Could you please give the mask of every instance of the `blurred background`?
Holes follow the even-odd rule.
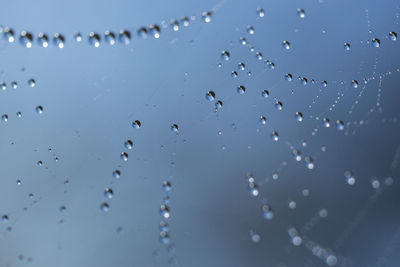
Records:
[[[398,266],[400,246],[399,164],[400,158],[399,58],[400,4],[398,0],[374,1],[318,0],[249,1],[215,0],[193,1],[49,1],[16,1],[3,1],[0,23],[0,178],[0,266],[148,267],[153,266],[278,266]]]

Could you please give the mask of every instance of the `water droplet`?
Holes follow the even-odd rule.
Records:
[[[4,30],[4,31],[3,35],[6,40],[10,43],[11,43],[15,41],[14,34],[14,33],[13,29],[6,27]]]
[[[245,71],[245,64],[243,62],[239,62],[241,63],[238,63],[238,69],[243,71],[244,69]]]
[[[373,38],[372,41],[372,45],[377,48],[380,47],[380,40],[377,38]]]
[[[336,265],[338,261],[336,256],[334,255],[329,255],[326,259],[326,261],[327,265],[331,266],[335,266]]]
[[[78,32],[73,35],[75,36],[73,36],[76,42],[81,42],[82,41],[82,37],[81,33]]]
[[[282,45],[284,49],[289,50],[290,48],[290,42],[289,42],[285,40],[286,41],[283,41]]]
[[[270,134],[271,139],[276,142],[279,140],[279,136],[278,132],[274,131]]]
[[[266,117],[262,116],[261,115],[259,120],[261,124],[265,125],[267,121]]]
[[[165,221],[160,221],[159,226],[160,231],[167,231],[165,232],[169,231],[168,223]]]
[[[380,182],[376,177],[372,177],[370,183],[371,181],[371,185],[373,189],[379,189],[380,187]]]
[[[236,71],[232,71],[231,74],[232,79],[233,78],[237,78],[238,74]]]
[[[112,174],[114,178],[119,179],[121,175],[121,172],[118,170],[114,170]]]
[[[160,231],[159,238],[160,242],[164,244],[169,244],[170,242],[170,238],[168,232],[164,231]]]
[[[351,85],[353,88],[358,88],[358,81],[356,80],[352,80]]]
[[[182,17],[181,20],[181,22],[184,27],[188,27],[190,23],[189,18],[187,17]]]
[[[328,215],[328,211],[325,209],[321,209],[319,212],[319,216],[322,218],[326,218]]]
[[[96,48],[100,46],[101,38],[99,34],[94,32],[90,32],[89,35],[88,41],[90,45],[96,47]],[[109,32],[109,33],[111,37],[111,33],[114,37],[114,39],[113,43],[115,43],[115,35],[113,33]]]
[[[260,17],[264,17],[265,15],[264,9],[260,8],[257,8],[257,15]]]
[[[49,38],[48,38],[47,34],[41,32],[41,33],[38,34],[38,38],[37,41],[39,45],[45,48],[48,47]]]
[[[390,32],[389,35],[389,39],[393,41],[396,41],[397,39],[397,33],[395,32]]]
[[[323,126],[327,128],[331,127],[330,126],[330,120],[327,118],[323,118]]]
[[[104,41],[110,45],[114,45],[116,42],[116,37],[114,32],[107,30],[106,30],[104,34]],[[98,34],[96,37],[95,33],[91,33],[92,35],[93,36],[89,36],[89,41],[90,45],[97,47],[101,46],[100,45],[100,37]]]
[[[286,81],[292,81],[292,74],[288,73],[287,74],[286,73],[284,77]]]
[[[328,84],[326,80],[324,80],[321,82],[321,86],[324,88],[326,88]]]
[[[64,36],[58,33],[55,33],[53,37],[53,44],[60,48],[63,48],[64,46],[65,39]]]
[[[277,109],[278,110],[282,110],[283,106],[282,102],[278,101],[277,101],[274,106],[276,110]]]
[[[26,31],[22,31],[20,35],[20,43],[24,46],[28,48],[31,48],[32,46],[33,41],[33,37],[31,33]]]
[[[105,202],[100,205],[100,210],[104,212],[108,212],[109,210],[109,204]]]
[[[62,206],[59,208],[60,212],[65,213],[67,209],[66,206]]]
[[[257,243],[261,241],[261,238],[259,234],[254,230],[250,230],[249,234],[252,242]]]
[[[335,123],[336,129],[340,131],[344,130],[344,122],[340,120],[337,120]]]
[[[255,33],[254,27],[252,26],[247,26],[247,28],[246,29],[249,34],[252,35]]]
[[[297,14],[300,18],[304,18],[305,17],[305,13],[304,9],[298,8],[297,10]]]
[[[110,199],[113,197],[113,193],[114,194],[112,189],[108,188],[106,188],[104,192],[104,196],[109,199]]]
[[[291,209],[295,209],[297,207],[297,203],[295,201],[291,200],[289,200],[288,203],[288,207]]]
[[[263,58],[262,53],[260,52],[256,52],[256,54],[255,55],[258,60],[262,60]]]
[[[349,51],[351,47],[350,43],[346,43],[348,42],[344,43],[344,49],[347,51]]]
[[[164,181],[162,185],[163,189],[167,192],[169,192],[171,189],[171,183],[168,181]]]
[[[211,18],[213,14],[212,12],[203,12],[202,14],[202,18],[203,22],[207,23],[211,22]]]
[[[296,121],[301,122],[302,122],[303,118],[303,114],[301,112],[297,112],[296,111],[295,116]]]
[[[143,38],[147,38],[148,32],[146,28],[145,27],[141,27],[137,32],[137,35],[142,38],[145,39]]]
[[[131,40],[131,35],[130,31],[126,30],[120,30],[119,33],[118,37],[120,42],[121,43],[127,45],[129,45]]]
[[[300,79],[299,77],[300,83],[300,84],[305,85],[307,85],[308,81],[307,78],[303,77],[301,77]]]
[[[5,91],[7,87],[5,82],[1,82],[0,85],[1,90]]]
[[[2,221],[5,223],[8,222],[9,218],[7,215],[3,215],[2,217]]]
[[[212,101],[215,100],[215,93],[212,91],[208,91],[205,96],[208,101]]]
[[[293,149],[292,154],[294,159],[299,162],[299,160],[300,162],[302,158],[301,156],[301,152],[299,150],[295,149]]]
[[[306,156],[304,160],[305,160],[306,167],[311,170],[312,168],[313,170],[314,166],[313,160],[310,156]]]
[[[173,31],[178,31],[179,29],[179,22],[176,20],[171,20],[170,22],[170,26]]]
[[[223,107],[223,102],[220,100],[218,100],[217,102],[216,100],[215,107],[217,110]]]
[[[157,25],[150,25],[149,27],[149,31],[150,35],[151,35],[156,39],[158,39],[160,36],[160,27]]]
[[[176,133],[178,133],[178,125],[176,124],[173,124],[173,126],[172,124],[170,128],[172,129],[170,130]]]
[[[230,53],[229,52],[224,50],[224,51],[221,52],[221,57],[223,60],[228,61],[230,58]]]
[[[34,79],[29,79],[28,81],[28,85],[31,87],[35,87],[36,85],[36,83]]]
[[[43,107],[39,105],[39,107],[38,105],[35,109],[38,114],[42,114],[43,112]]]
[[[125,148],[130,149],[134,148],[133,147],[133,142],[130,140],[126,140],[124,144]]]
[[[120,155],[120,157],[123,161],[127,161],[128,159],[128,154],[126,152],[122,152]]]
[[[356,180],[352,172],[348,170],[344,172],[344,174],[346,181],[349,185],[354,185],[356,181]]]
[[[141,122],[138,120],[136,120],[132,122],[132,127],[136,129],[139,129],[141,126]]]
[[[244,94],[246,90],[246,89],[243,85],[239,85],[241,86],[237,87],[237,93],[240,94]]]
[[[269,97],[269,91],[267,90],[263,90],[261,93],[262,97],[267,98]]]
[[[3,114],[1,117],[1,119],[5,122],[9,121],[8,120],[8,115],[7,114]]]
[[[170,214],[169,207],[166,205],[161,205],[160,208],[160,215],[165,218],[167,219],[170,218]]]
[[[248,188],[250,195],[255,196],[253,197],[257,197],[259,194],[258,186],[257,185],[254,181],[254,180],[248,183]]]
[[[245,37],[240,37],[239,42],[243,45],[247,45],[247,41]]]
[[[263,205],[262,208],[262,215],[265,219],[270,220],[272,220],[274,217],[274,212],[272,208],[268,205]]]

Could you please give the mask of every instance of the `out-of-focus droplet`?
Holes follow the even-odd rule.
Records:
[[[346,43],[348,42],[344,43],[344,49],[347,51],[349,51],[351,47],[350,43]]]

